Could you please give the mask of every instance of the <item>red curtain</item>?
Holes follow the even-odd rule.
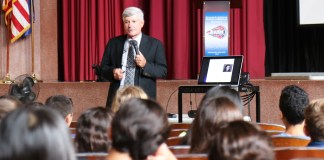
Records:
[[[63,71],[61,80],[68,81],[95,80],[95,76],[94,72],[91,68],[92,64],[100,64],[106,44],[110,38],[123,34],[121,16],[123,9],[130,6],[136,6],[143,9],[145,22],[143,32],[162,41],[165,47],[168,66],[168,79],[196,79],[202,55],[202,10],[197,0],[81,0],[61,0],[59,10],[61,17],[59,24],[61,24],[59,34],[62,37],[59,46],[61,46],[62,55],[59,61]],[[243,54],[245,57],[243,70],[250,72],[252,78],[264,78],[264,61],[265,49],[263,27],[263,0],[242,0],[242,8],[231,9],[231,40],[230,53],[233,55]]]
[[[263,11],[263,0],[242,0],[242,8],[237,8],[231,9],[231,20],[230,25],[231,23],[230,53],[235,54],[235,55],[240,54],[244,55],[243,71],[246,71],[250,73],[251,78],[264,78],[265,74],[265,38],[264,34]]]

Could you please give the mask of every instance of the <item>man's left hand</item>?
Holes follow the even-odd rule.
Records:
[[[136,64],[138,66],[141,68],[144,68],[146,64],[146,60],[142,53],[139,51],[139,55],[138,53],[135,58]]]

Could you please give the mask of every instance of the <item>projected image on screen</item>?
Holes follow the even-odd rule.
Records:
[[[323,15],[324,7],[324,0],[299,0],[299,22],[300,25],[304,25],[319,24],[324,24],[324,13]]]

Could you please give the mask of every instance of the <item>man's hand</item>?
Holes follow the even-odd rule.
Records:
[[[140,67],[140,68],[144,68],[146,64],[146,60],[142,53],[139,51],[139,55],[138,53],[135,58],[136,65]]]
[[[124,77],[123,76],[124,71],[120,68],[115,68],[113,71],[114,79],[119,80],[120,80]]]

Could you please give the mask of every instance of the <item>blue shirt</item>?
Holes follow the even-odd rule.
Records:
[[[289,134],[285,133],[287,132],[282,132],[282,133],[275,135],[272,136],[275,137],[292,137],[299,138],[303,139],[310,140],[310,137],[306,136],[296,136]]]
[[[312,141],[314,142],[310,142],[308,145],[308,147],[324,147],[324,142],[316,141]]]

